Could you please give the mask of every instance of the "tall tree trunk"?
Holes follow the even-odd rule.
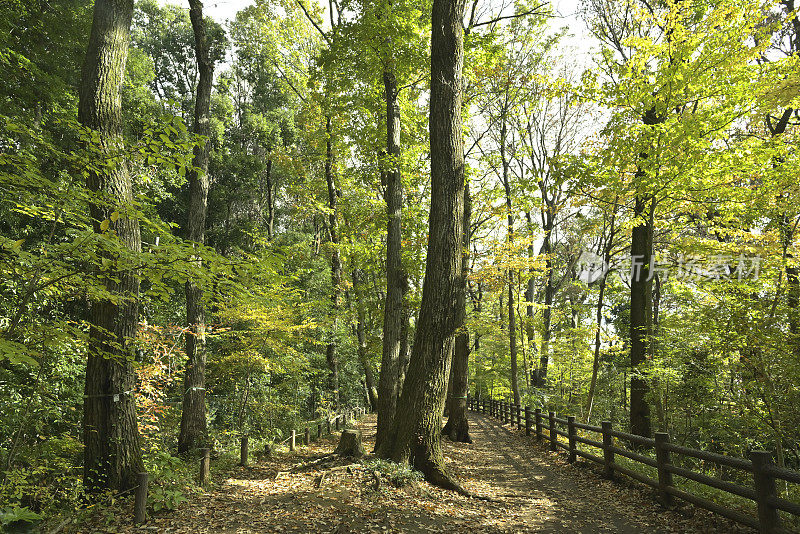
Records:
[[[92,304],[85,386],[83,427],[84,455],[84,486],[91,491],[103,489],[125,490],[135,486],[137,473],[143,470],[135,400],[136,379],[130,342],[137,332],[139,279],[136,273],[123,267],[110,272],[105,280],[106,290],[119,298],[96,301]],[[127,214],[133,203],[132,187],[127,162],[116,155],[124,152],[122,133],[120,89],[124,78],[134,0],[96,0],[89,42],[82,70],[78,114],[80,123],[99,134],[99,150],[107,156],[101,170],[90,173],[87,182],[88,189],[99,194],[108,202],[89,205],[95,233],[102,233],[102,221],[110,221],[112,212],[117,212],[120,216],[108,225],[124,247],[133,252],[141,252],[141,239],[138,219]]]
[[[550,348],[552,312],[552,307],[555,290],[553,276],[553,264],[551,256],[552,250],[550,239],[552,228],[549,231],[545,230],[545,237],[541,249],[541,253],[546,256],[545,263],[545,274],[546,278],[545,283],[542,336],[539,368],[537,372],[535,384],[539,387],[544,387],[546,384],[549,360]]]
[[[525,298],[526,296],[526,308],[527,322],[525,328],[526,336],[528,340],[528,346],[530,350],[531,367],[534,365],[534,353],[536,345],[535,341],[534,318],[534,308],[533,304],[536,291],[534,273],[534,268],[530,266]],[[532,263],[535,256],[533,240],[527,247],[529,261]],[[534,386],[538,386],[537,376],[532,369],[526,369],[526,375],[530,373],[530,380]],[[529,234],[533,236],[533,226],[531,214],[529,210],[526,214]]]
[[[586,412],[586,419],[587,425],[590,420],[592,413],[599,367],[601,343],[602,311],[604,304],[604,297],[608,274],[607,270],[611,260],[611,253],[613,249],[614,239],[616,232],[615,223],[616,211],[612,214],[609,226],[609,234],[603,250],[603,260],[606,267],[600,280],[600,284],[598,298],[596,308],[596,326],[594,348],[592,371],[587,399]],[[615,211],[616,209],[616,199],[615,201]]]
[[[387,210],[386,270],[387,286],[384,308],[383,343],[379,385],[376,443],[374,448],[382,454],[388,454],[381,447],[391,447],[392,439],[392,432],[397,400],[401,390],[399,367],[403,313],[404,276],[402,265],[401,230],[402,202],[402,185],[400,169],[400,112],[397,100],[397,84],[394,72],[388,66],[383,74],[385,92],[387,133],[386,168],[384,175],[386,179],[385,195]]]
[[[467,414],[467,402],[469,375],[469,332],[465,324],[456,337],[450,377],[448,408],[448,421],[441,432],[453,441],[473,443],[469,433],[469,426]],[[460,303],[464,308],[463,314],[466,318],[466,287],[469,269],[471,202],[468,182],[464,188],[463,251],[462,257],[463,293],[460,297]]]
[[[398,391],[398,402],[402,392],[402,387],[405,382],[405,377],[410,359],[410,343],[409,345],[411,311],[405,296],[408,291],[407,278],[404,289],[404,295],[403,314],[401,330],[401,340],[398,364],[398,382],[400,385]]]
[[[339,364],[337,350],[338,313],[340,305],[342,268],[339,249],[338,222],[338,192],[334,181],[331,115],[326,115],[326,155],[324,169],[328,192],[329,206],[329,216],[328,227],[330,238],[333,248],[331,256],[332,306],[332,324],[331,337],[326,349],[326,359],[331,373],[330,380],[333,396],[334,408],[338,411],[340,406],[339,387]]]
[[[188,331],[186,338],[186,353],[188,358],[185,372],[181,422],[178,443],[178,454],[185,454],[202,447],[207,442],[207,425],[205,395],[206,342],[205,337],[205,311],[203,301],[203,291],[189,279],[185,287]],[[195,52],[199,75],[194,112],[194,133],[208,139],[210,132],[210,101],[213,82],[213,62],[210,57],[208,37],[202,11],[202,1],[190,0],[190,14],[195,40]],[[210,146],[207,140],[203,145],[194,147],[193,169],[189,172],[189,206],[187,224],[187,239],[200,245],[204,243],[208,196],[210,181],[207,173],[209,160]],[[201,260],[196,259],[197,266],[201,267]]]
[[[511,374],[510,378],[514,404],[519,405],[521,401],[519,392],[518,377],[518,358],[516,338],[516,321],[514,287],[514,270],[508,268],[508,303],[509,346],[510,352]],[[509,163],[506,156],[506,121],[504,110],[502,121],[500,147],[502,166],[502,178],[506,199],[507,221],[507,239],[509,246],[509,253],[511,253],[510,247],[513,243],[513,218],[511,194],[509,171]]]
[[[463,28],[464,0],[434,0],[432,10],[430,116],[431,172],[431,203],[429,215],[429,242],[422,298],[409,367],[395,419],[396,434],[390,457],[395,461],[409,463],[421,471],[428,481],[446,488],[464,491],[446,471],[441,449],[441,418],[454,338],[464,319],[459,297],[463,290],[462,256],[464,165],[461,107],[463,52]]]
[[[649,386],[643,370],[639,368],[646,360],[649,353],[652,334],[652,282],[650,272],[653,250],[653,230],[654,200],[638,195],[635,199],[634,214],[641,222],[632,229],[631,252],[632,261],[637,263],[632,269],[630,305],[631,374],[630,389],[630,433],[647,437],[651,436],[651,425],[650,408],[648,400]]]
[[[356,332],[358,344],[358,353],[359,361],[364,369],[365,377],[365,386],[367,393],[369,403],[373,411],[377,409],[378,405],[378,398],[373,370],[368,358],[365,329],[365,309],[363,299],[363,294],[361,288],[363,273],[357,269],[352,272],[353,288],[356,297],[357,319]]]

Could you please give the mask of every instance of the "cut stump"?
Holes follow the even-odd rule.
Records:
[[[362,443],[362,434],[360,430],[354,429],[347,429],[342,431],[339,443],[334,453],[343,456],[353,458],[360,458],[364,456],[365,452]]]

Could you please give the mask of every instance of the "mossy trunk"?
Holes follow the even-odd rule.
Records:
[[[407,462],[421,471],[429,482],[451,489],[461,490],[460,486],[446,471],[441,449],[441,420],[454,340],[464,320],[463,307],[459,302],[459,294],[463,299],[462,246],[464,196],[464,163],[461,108],[464,0],[434,0],[432,11],[430,116],[431,170],[431,204],[429,216],[429,241],[422,299],[409,366],[395,418],[395,439],[388,457],[398,462]]]
[[[113,267],[104,276],[106,288],[116,298],[92,302],[84,398],[84,415],[82,429],[84,445],[84,485],[90,492],[109,488],[118,491],[135,487],[137,473],[143,470],[135,400],[136,379],[131,341],[135,337],[138,325],[139,276],[131,266],[137,262],[104,252]],[[100,199],[89,206],[95,233],[103,233],[104,226],[108,223],[108,239],[117,239],[131,253],[141,252],[139,220],[129,212],[133,207],[133,195],[127,160],[115,156],[124,152],[121,117],[121,87],[124,79],[134,5],[133,0],[96,0],[89,43],[82,70],[78,114],[79,123],[99,134],[99,145],[92,148],[98,152],[98,160],[107,162],[88,175],[87,186]]]

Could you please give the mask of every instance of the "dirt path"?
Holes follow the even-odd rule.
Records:
[[[308,464],[335,449],[335,435],[294,452],[279,452],[272,459],[234,470],[205,493],[195,496],[176,511],[156,515],[143,528],[133,529],[127,521],[92,527],[84,532],[234,533],[291,532],[328,532],[339,533],[386,532],[420,533],[435,532],[476,532],[499,533],[526,532],[559,533],[636,533],[737,532],[736,527],[690,508],[681,512],[661,510],[640,487],[630,487],[604,480],[588,469],[571,465],[530,438],[481,415],[471,414],[472,445],[443,441],[448,466],[470,492],[499,500],[495,502],[463,497],[419,482],[398,489],[385,481],[376,489],[373,473],[361,464],[333,469]],[[374,440],[375,416],[368,416],[359,425],[364,433],[365,449],[370,452]],[[322,484],[317,488],[323,470]]]

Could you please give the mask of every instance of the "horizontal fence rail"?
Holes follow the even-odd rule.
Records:
[[[605,476],[610,479],[618,472],[656,489],[658,500],[665,506],[671,506],[675,497],[755,529],[764,534],[791,533],[783,526],[780,511],[800,518],[800,504],[777,496],[777,480],[800,485],[800,473],[774,465],[771,453],[763,451],[750,451],[748,460],[690,448],[672,443],[668,433],[656,433],[653,439],[616,430],[608,420],[597,426],[577,422],[574,416],[559,418],[553,410],[546,413],[499,400],[468,398],[468,408],[474,412],[488,415],[523,430],[526,435],[535,435],[538,440],[547,440],[551,452],[562,448],[567,452],[569,462],[574,462],[579,457],[601,465]],[[728,507],[675,486],[672,475],[755,502],[756,516]],[[676,465],[672,455],[690,458],[744,472],[752,482],[752,488]],[[651,468],[651,476],[625,466],[616,459],[620,456]],[[598,450],[597,455],[578,447],[579,443]],[[585,435],[578,435],[578,430],[583,431]]]
[[[327,423],[327,433],[331,434],[331,424],[335,425],[335,430],[338,431],[352,421],[357,421],[368,411],[361,407],[353,407],[323,418],[301,424],[304,445],[309,445],[311,441],[312,428],[316,428],[316,437],[320,439],[323,435],[323,421]],[[138,473],[137,483],[135,487],[134,506],[134,523],[138,525],[147,522],[147,513],[148,473]],[[198,476],[199,485],[206,485],[210,480],[211,448],[201,448],[200,465]],[[247,467],[249,456],[249,435],[242,435],[240,441],[240,458],[239,465]],[[298,433],[296,429],[292,429],[289,436],[284,440],[273,445],[288,444],[290,451],[294,451],[296,447],[296,441]],[[269,455],[272,449],[269,442],[265,446],[265,454]]]

